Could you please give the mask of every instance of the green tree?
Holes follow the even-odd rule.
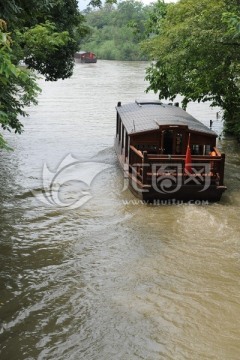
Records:
[[[179,2],[168,6],[165,18],[160,17],[158,34],[144,43],[144,50],[150,53],[155,62],[147,71],[147,78],[150,83],[149,89],[159,92],[159,98],[169,98],[173,100],[177,94],[183,95],[183,106],[186,107],[189,101],[211,101],[213,106],[219,106],[223,109],[226,130],[240,137],[240,123],[239,119],[240,111],[239,107],[240,99],[239,74],[240,47],[238,22],[240,13],[239,0],[180,0]]]
[[[91,0],[89,3],[89,5],[95,7],[100,7],[98,8],[102,7],[102,5],[104,1],[100,0]],[[117,2],[117,0],[106,0],[105,3],[108,4],[116,4]]]
[[[157,0],[157,2],[153,4],[152,5],[149,9],[149,14],[147,20],[145,24],[145,30],[148,36],[151,37],[154,35],[159,34],[161,30],[161,20],[166,16],[168,4],[165,3],[164,0]]]
[[[66,78],[72,75],[74,63],[74,54],[78,49],[78,38],[85,34],[87,29],[83,26],[84,18],[78,10],[78,5],[77,0],[44,0],[40,1],[34,0],[9,0],[6,5],[6,0],[0,0],[0,4],[2,4],[2,15],[0,11],[0,18],[6,21],[13,40],[13,44],[12,49],[18,61],[20,56],[25,58],[25,63],[31,68],[38,71],[45,76],[47,80],[56,80],[59,78]]]
[[[34,0],[0,0],[0,123],[3,130],[13,130],[17,133],[21,133],[23,128],[20,117],[28,115],[24,108],[32,103],[36,104],[37,95],[40,90],[36,83],[36,77],[31,70],[37,70],[37,72],[45,76],[46,80],[56,80],[60,78],[64,79],[72,75],[74,63],[74,54],[78,49],[79,38],[87,33],[87,28],[84,23],[84,19],[78,10],[78,5],[76,0],[44,0],[40,1]],[[20,59],[24,59],[29,69],[17,67]],[[8,147],[1,134],[0,134],[0,147]]]
[[[148,18],[149,8],[138,1],[130,0],[121,2],[117,5],[106,4],[99,9],[90,11],[89,8],[86,13],[86,21],[89,26],[91,26],[91,34],[80,43],[82,49],[94,51],[97,54],[98,58],[116,60],[145,60],[148,58],[141,51],[140,43],[145,37],[145,24]]]
[[[36,77],[31,73],[24,69],[22,69],[12,63],[11,39],[9,35],[6,31],[6,23],[2,20],[0,20],[0,123],[3,129],[9,131],[13,130],[17,133],[21,133],[23,126],[18,117],[27,115],[23,108],[33,103],[36,104],[36,96],[40,90],[36,84]],[[10,149],[4,139],[2,134],[0,134],[0,148]]]

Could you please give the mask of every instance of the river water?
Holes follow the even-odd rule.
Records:
[[[219,203],[151,206],[138,203],[125,186],[113,148],[113,140],[115,133],[115,107],[118,101],[130,102],[138,98],[153,98],[153,94],[144,94],[147,84],[144,80],[145,63],[98,61],[98,64],[76,64],[73,77],[67,80],[50,83],[38,79],[43,91],[39,98],[39,106],[29,108],[29,118],[24,119],[25,131],[21,136],[8,134],[8,140],[15,152],[1,152],[0,163],[1,182],[0,195],[0,360],[45,359],[123,360],[194,359],[240,359],[240,246],[239,223],[240,188],[240,151],[233,139],[221,138],[218,145],[227,156],[225,182],[228,188]],[[222,126],[220,119],[216,119],[216,109],[209,108],[207,104],[189,104],[188,111],[208,125],[210,119],[214,120],[213,127],[220,135]],[[53,182],[52,192],[48,193],[49,181]],[[92,180],[90,197],[87,185]],[[85,197],[77,197],[85,191]]]

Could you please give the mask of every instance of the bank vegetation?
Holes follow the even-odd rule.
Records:
[[[153,90],[160,99],[174,99],[179,93],[183,98],[182,106],[186,107],[189,101],[210,102],[214,106],[222,108],[225,132],[240,138],[240,0],[180,0],[174,4],[165,4],[164,0],[145,6],[141,2],[132,0],[118,2],[114,0],[106,0],[103,6],[100,0],[92,0],[87,10],[80,13],[77,0],[7,0],[0,0],[0,125],[3,130],[20,133],[24,130],[20,118],[27,116],[26,107],[37,102],[37,97],[40,90],[37,84],[37,75],[43,75],[48,82],[71,77],[73,70],[75,52],[81,49],[96,52],[97,56],[103,59],[120,60],[149,60],[151,64],[147,69],[146,78],[149,82],[149,90]],[[0,148],[8,147],[1,130],[0,135]],[[20,61],[24,61],[25,67],[18,66]]]

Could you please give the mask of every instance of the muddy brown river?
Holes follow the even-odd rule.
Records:
[[[8,134],[7,138],[15,152],[0,151],[0,360],[7,360],[141,360],[186,360],[201,359],[238,360],[240,356],[240,172],[240,148],[233,139],[221,137],[217,145],[226,155],[226,171],[225,182],[228,188],[218,204],[141,205],[127,189],[113,149],[115,130],[115,107],[118,101],[131,102],[138,98],[156,98],[154,94],[145,94],[147,84],[144,80],[146,62],[99,61],[95,64],[76,64],[73,77],[67,80],[49,83],[39,79],[42,90],[38,106],[29,108],[29,117],[24,119],[25,131],[21,136]],[[221,136],[223,122],[215,116],[219,109],[211,109],[208,104],[190,103],[187,110],[207,125],[213,119],[213,129]]]

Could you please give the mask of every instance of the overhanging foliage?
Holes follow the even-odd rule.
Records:
[[[44,75],[46,80],[51,80],[64,79],[72,75],[74,63],[74,55],[78,48],[79,39],[86,34],[88,30],[84,23],[84,18],[80,13],[78,9],[78,4],[76,0],[0,0],[0,124],[3,130],[13,130],[17,133],[22,133],[23,127],[20,118],[28,115],[24,109],[31,104],[36,104],[37,95],[40,90],[37,85],[36,81],[36,77],[31,70],[35,70],[40,74]],[[0,134],[0,148],[7,146],[2,134]],[[23,60],[28,67],[27,69],[18,66],[19,60]]]
[[[240,71],[239,62],[240,58],[239,27],[239,11],[238,0],[180,0],[179,2],[168,7],[166,17],[160,18],[158,24],[161,29],[159,33],[144,44],[145,51],[148,51],[155,62],[147,71],[147,78],[150,83],[149,89],[159,92],[159,98],[167,98],[174,99],[178,93],[183,96],[183,104],[184,108],[189,101],[211,101],[213,105],[223,107],[226,130],[240,137],[240,113],[239,109],[240,97],[239,79]]]

